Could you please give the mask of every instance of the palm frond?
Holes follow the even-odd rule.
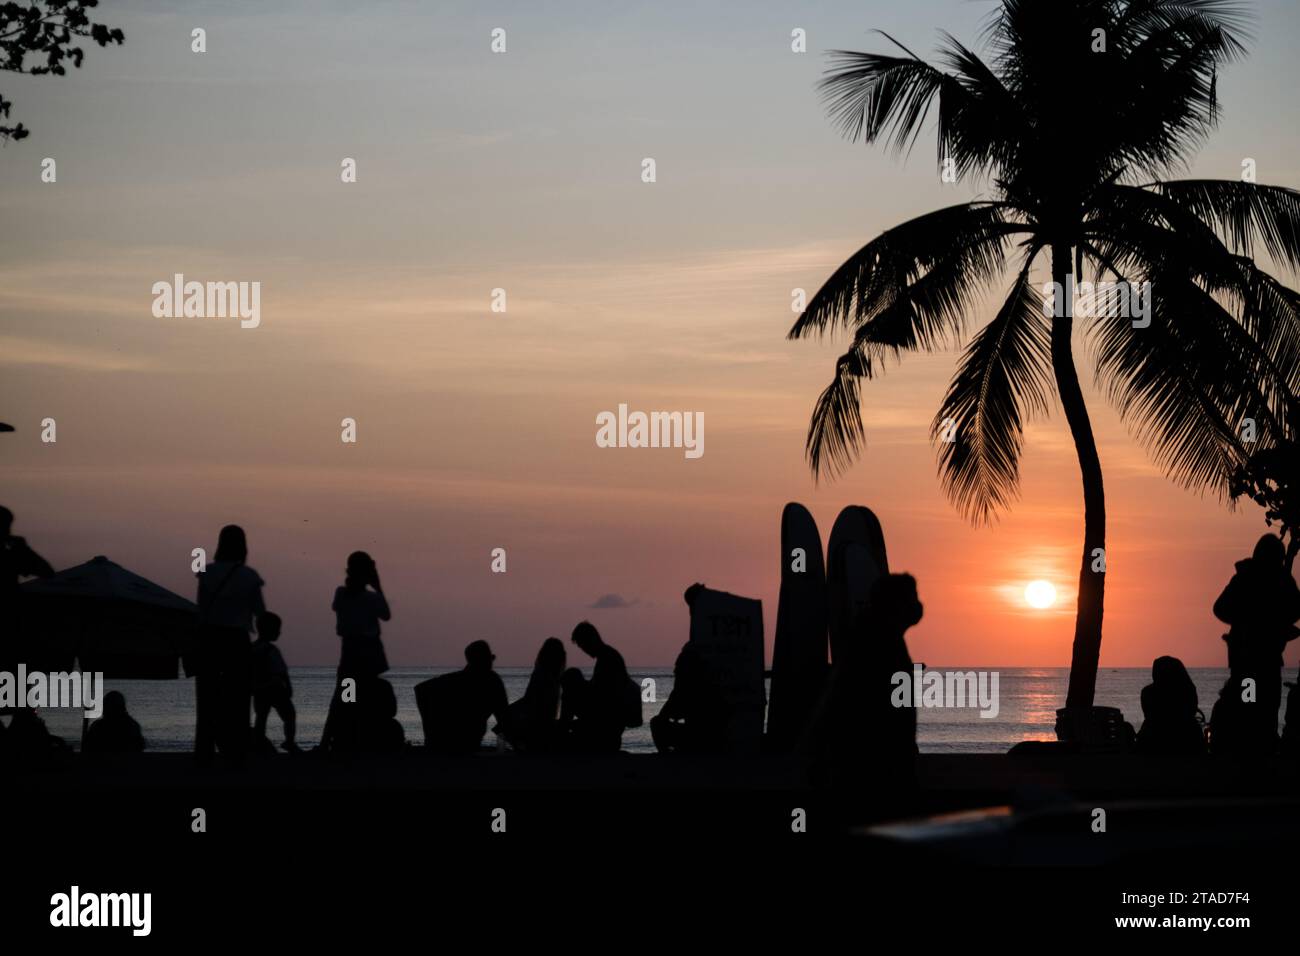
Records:
[[[1122,272],[1146,275],[1163,263],[1176,263],[1214,287],[1234,284],[1240,277],[1232,252],[1212,227],[1184,206],[1169,199],[1154,189],[1126,185],[1114,182],[1094,192],[1084,225],[1082,238],[1109,263],[1114,263]]]
[[[825,334],[836,327],[851,330],[887,315],[897,328],[891,340],[899,347],[935,348],[961,332],[967,305],[982,283],[996,276],[1003,267],[1003,256],[1009,237],[1027,228],[1005,218],[1009,208],[999,203],[968,203],[928,213],[884,232],[853,254],[830,276],[809,302],[789,332],[789,339]]]
[[[913,140],[930,108],[931,100],[945,87],[951,95],[960,95],[960,90],[953,80],[931,65],[913,56],[902,57],[834,49],[827,54],[831,64],[825,77],[818,84],[828,113],[847,138],[872,143],[882,139],[896,151],[901,151]]]
[[[1246,416],[1258,419],[1263,440],[1268,441],[1273,419],[1270,397],[1259,388],[1260,352],[1216,300],[1197,284],[1171,270],[1153,279],[1151,325],[1135,328],[1129,318],[1120,317],[1099,321],[1091,326],[1096,356],[1095,374],[1131,431],[1167,476],[1186,487],[1208,486],[1224,492],[1228,476],[1243,457],[1239,429]]]
[[[864,446],[864,433],[861,420],[859,382],[864,377],[869,377],[868,368],[870,360],[864,356],[860,348],[856,345],[837,360],[835,377],[818,398],[812,414],[806,439],[806,455],[815,478],[841,473],[851,465]]]
[[[1172,31],[1180,31],[1192,36],[1202,35],[1216,29],[1223,35],[1225,56],[1233,60],[1244,56],[1247,51],[1243,41],[1249,37],[1252,18],[1248,8],[1237,0],[1130,0],[1115,22],[1117,38],[1121,44],[1128,37],[1142,37]]]
[[[1045,411],[1052,391],[1049,319],[1044,316],[1042,298],[1029,282],[1026,264],[994,319],[975,337],[967,349],[934,421],[940,444],[940,473],[945,491],[962,513],[975,522],[989,522],[997,511],[1012,502],[1018,491],[1019,463],[1026,414]]]
[[[1087,226],[1085,239],[1090,256],[1117,275],[1129,275],[1135,282],[1152,282],[1157,293],[1173,295],[1186,313],[1177,315],[1177,320],[1224,350],[1225,360],[1234,360],[1235,376],[1251,376],[1256,392],[1269,414],[1281,415],[1300,381],[1300,296],[1226,246],[1216,230],[1185,203],[1175,202],[1159,190],[1116,185],[1105,193],[1105,200]]]
[[[937,145],[942,158],[951,158],[958,178],[1005,168],[1014,163],[1018,154],[1032,135],[1029,119],[1024,114],[1024,105],[1014,97],[994,71],[978,56],[944,31],[944,44],[939,58],[947,65],[967,95],[940,95]]]
[[[1134,175],[1162,175],[1185,166],[1187,157],[1204,142],[1218,121],[1217,67],[1234,56],[1238,48],[1232,35],[1218,23],[1203,17],[1194,16],[1176,20],[1145,36],[1134,47],[1117,58],[1118,64],[1102,90],[1105,115],[1099,118],[1095,134],[1102,155],[1113,165],[1126,167]]]
[[[1253,257],[1256,243],[1260,242],[1275,261],[1294,270],[1300,269],[1300,191],[1284,187],[1232,180],[1177,180],[1149,184],[1150,188],[1198,219],[1212,226],[1236,254]]]

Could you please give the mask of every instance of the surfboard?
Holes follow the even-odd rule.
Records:
[[[869,625],[869,599],[872,586],[878,577],[889,572],[883,532],[879,521],[869,508],[861,506],[847,506],[839,514],[832,529],[828,546],[827,571],[828,610],[831,656],[833,662],[839,659],[852,641],[862,639]]]
[[[826,579],[820,534],[812,515],[802,504],[791,502],[784,507],[781,520],[780,566],[781,578],[767,722],[767,746],[775,752],[791,752],[805,730],[823,690],[828,668],[828,612]]]

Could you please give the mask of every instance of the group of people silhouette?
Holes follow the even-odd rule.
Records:
[[[487,730],[490,717],[496,720],[493,731],[517,751],[528,753],[612,753],[620,751],[624,729],[641,725],[640,690],[628,674],[622,654],[604,641],[595,627],[584,620],[573,629],[572,642],[595,662],[590,680],[578,668],[567,666],[567,649],[557,637],[547,638],[540,648],[523,697],[510,704],[503,681],[492,668],[495,657],[486,641],[474,641],[465,648],[466,665],[462,670],[433,678],[416,686],[415,694],[425,731],[425,747],[440,753],[469,753],[479,748]]]
[[[572,642],[596,662],[590,681],[576,668],[567,668],[564,644],[554,637],[544,641],[524,697],[510,705],[502,678],[492,669],[495,658],[487,641],[477,640],[465,647],[465,668],[418,684],[415,696],[424,727],[426,748],[437,753],[462,754],[478,751],[494,717],[496,732],[517,750],[532,752],[618,752],[624,728],[640,724],[640,700],[620,653],[604,641],[594,626],[584,621],[574,629]],[[277,645],[283,622],[265,609],[262,578],[249,566],[246,533],[237,525],[222,528],[213,561],[198,575],[198,606],[202,630],[200,650],[185,663],[196,680],[196,756],[206,763],[218,752],[239,763],[251,745],[265,749],[268,717],[273,710],[284,722],[284,750],[297,753],[296,718],[288,669]],[[397,752],[405,746],[405,733],[397,717],[397,699],[391,683],[382,676],[390,669],[381,635],[392,614],[373,557],[361,550],[348,555],[344,583],[335,590],[332,605],[341,648],[335,686],[319,747],[326,752]],[[251,734],[248,723],[250,701],[255,718]]]
[[[465,668],[417,684],[415,694],[428,751],[445,754],[474,754],[490,728],[515,751],[536,754],[619,752],[625,729],[642,725],[640,686],[630,678],[622,655],[585,620],[573,629],[571,642],[594,662],[591,679],[568,663],[565,643],[551,636],[541,644],[523,697],[510,703],[488,642],[476,639],[465,648]],[[1151,683],[1141,690],[1143,722],[1134,747],[1139,753],[1268,755],[1277,751],[1284,648],[1299,634],[1300,596],[1280,538],[1265,534],[1214,603],[1214,614],[1227,625],[1228,676],[1206,723],[1195,684],[1180,659],[1164,655],[1153,662]],[[265,608],[262,577],[248,565],[247,537],[239,525],[222,527],[213,560],[198,575],[199,647],[185,659],[186,672],[195,677],[195,756],[206,764],[218,754],[240,764],[251,750],[273,750],[266,734],[273,711],[284,726],[283,750],[297,754],[297,719],[289,670],[278,646],[282,619]],[[905,634],[923,616],[915,579],[906,574],[885,574],[871,588],[871,627],[835,663],[797,750],[806,757],[814,778],[831,786],[862,787],[865,773],[906,783],[915,779],[916,710],[891,706],[892,675],[913,670]],[[374,559],[358,550],[347,557],[345,578],[332,597],[341,654],[320,748],[328,753],[395,752],[406,746],[380,629],[392,616]],[[728,705],[703,655],[688,641],[676,659],[673,692],[649,724],[657,749],[666,753],[721,753],[727,750]],[[12,531],[13,514],[0,507],[0,670],[13,669],[11,638],[31,622],[22,620],[21,579],[53,575],[53,568]],[[84,734],[85,753],[139,752],[146,743],[120,692],[106,694],[103,715]],[[21,753],[66,746],[31,708],[16,707],[8,727],[0,721],[0,749]],[[1300,754],[1300,685],[1292,686],[1281,749]]]
[[[1300,592],[1288,566],[1282,539],[1268,533],[1259,539],[1250,558],[1237,562],[1233,576],[1212,607],[1216,617],[1230,627],[1223,637],[1227,645],[1229,674],[1212,709],[1207,733],[1195,685],[1180,659],[1163,655],[1152,666],[1152,683],[1143,688],[1141,699],[1144,722],[1135,742],[1139,753],[1187,754],[1205,752],[1240,755],[1269,755],[1279,749],[1278,725],[1285,646],[1300,634],[1295,622],[1300,619]],[[1291,685],[1281,746],[1287,752],[1300,755],[1300,680]]]

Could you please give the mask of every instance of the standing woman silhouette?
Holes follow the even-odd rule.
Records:
[[[221,530],[214,558],[198,576],[198,604],[203,624],[196,677],[196,710],[195,755],[202,763],[212,760],[214,746],[237,763],[247,752],[250,730],[251,685],[251,632],[255,615],[266,611],[262,593],[263,579],[246,563],[248,548],[243,528],[230,524]]]
[[[345,583],[336,589],[332,605],[336,618],[336,632],[341,640],[341,653],[334,696],[328,713],[321,743],[321,749],[331,749],[341,716],[343,680],[354,679],[360,694],[364,686],[388,670],[389,666],[380,636],[380,622],[391,620],[391,613],[381,586],[375,562],[365,551],[355,551],[347,558]]]

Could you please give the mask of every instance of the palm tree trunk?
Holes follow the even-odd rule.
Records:
[[[1105,535],[1105,504],[1102,474],[1097,449],[1072,354],[1073,303],[1066,287],[1072,271],[1069,245],[1053,245],[1052,250],[1052,279],[1065,294],[1063,314],[1052,317],[1051,351],[1057,391],[1075,444],[1081,472],[1085,511],[1084,541],[1081,562],[1071,667],[1066,707],[1084,713],[1093,705],[1102,633],[1105,573],[1092,570],[1099,548],[1104,561]]]

